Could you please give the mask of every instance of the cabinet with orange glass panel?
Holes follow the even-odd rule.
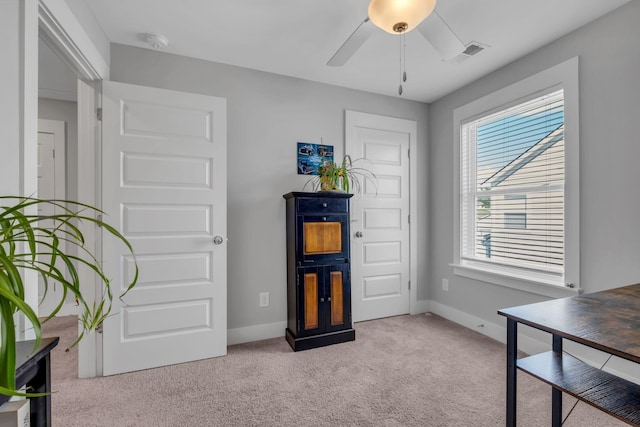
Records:
[[[293,192],[284,195],[286,202],[287,264],[287,299],[288,315],[286,338],[294,351],[304,350],[354,340],[356,331],[352,328],[351,310],[350,259],[349,220],[349,199],[353,195],[336,192]]]

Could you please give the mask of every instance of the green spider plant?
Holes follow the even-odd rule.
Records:
[[[364,161],[367,159],[361,158],[352,161],[350,155],[345,155],[341,163],[336,163],[333,161],[324,161],[318,168],[318,175],[312,176],[307,182],[304,187],[311,186],[313,191],[342,191],[348,193],[353,190],[354,194],[361,195],[366,180],[370,180],[375,188],[377,179],[374,173],[363,167],[358,167],[354,165],[359,161]]]
[[[25,301],[25,286],[38,286],[37,283],[24,283],[20,271],[29,270],[36,271],[43,280],[45,295],[51,280],[62,286],[62,293],[58,304],[44,322],[56,315],[62,307],[68,294],[72,294],[79,308],[79,320],[84,328],[72,347],[81,340],[85,333],[95,330],[109,314],[113,297],[110,280],[104,273],[99,261],[85,245],[85,238],[78,225],[82,222],[93,223],[118,239],[132,252],[132,247],[125,237],[114,228],[96,218],[103,212],[86,204],[63,200],[46,200],[28,197],[0,196],[0,394],[17,396],[36,396],[19,392],[15,389],[16,347],[16,334],[15,313],[22,313],[32,324],[37,348],[41,339],[41,322],[33,309]],[[101,283],[103,292],[100,301],[86,301],[81,292],[78,269],[87,269],[95,274]],[[49,215],[29,214],[36,211],[38,206],[49,208],[56,213]],[[127,293],[136,284],[138,273],[136,264],[134,278],[120,297]],[[62,241],[67,249],[63,251],[61,245]],[[68,250],[75,247],[74,251]]]

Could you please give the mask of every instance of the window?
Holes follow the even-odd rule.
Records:
[[[509,286],[529,290],[532,282],[571,288],[577,281],[578,242],[577,213],[577,197],[571,196],[577,188],[577,117],[577,59],[537,75],[454,111],[455,132],[460,145],[457,154],[457,207],[455,273],[467,276],[464,268],[527,281],[525,284],[513,286],[514,281],[505,281]],[[500,285],[504,280],[493,280]],[[547,82],[558,79],[553,85]]]
[[[526,220],[526,213],[511,213],[507,212],[504,214],[505,218],[504,225],[505,229],[527,229]]]
[[[462,173],[461,180],[462,206],[462,257],[471,260],[496,263],[555,274],[562,274],[564,259],[564,91],[559,90],[476,119],[462,125],[461,133]],[[490,252],[486,247],[486,234],[490,235]],[[487,197],[491,208],[485,208]]]
[[[506,194],[504,197],[505,201],[509,200],[508,205],[505,202],[504,211],[505,209],[504,218],[505,218],[504,225],[505,228],[510,228],[527,229],[527,214],[526,195],[518,194],[519,195]]]

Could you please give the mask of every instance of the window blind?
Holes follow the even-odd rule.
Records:
[[[562,274],[564,267],[564,191],[565,187],[564,94],[559,90],[464,123],[461,128],[461,259],[521,268],[552,274]]]

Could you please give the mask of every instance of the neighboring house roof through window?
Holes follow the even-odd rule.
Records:
[[[563,140],[564,136],[564,124],[561,124],[547,135],[532,146],[484,181],[481,185],[482,187],[489,185],[492,187],[496,187],[505,181],[510,177],[542,154],[557,142]]]

